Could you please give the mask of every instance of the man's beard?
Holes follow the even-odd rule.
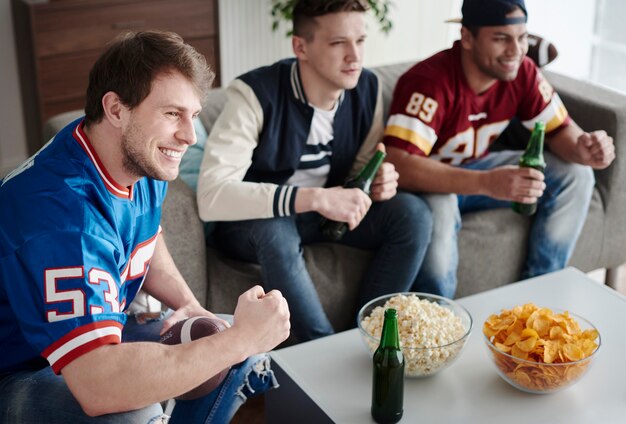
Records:
[[[477,54],[474,61],[480,71],[484,74],[492,78],[496,79],[500,81],[510,81],[514,80],[517,76],[521,65],[521,61],[518,61],[518,66],[514,71],[508,72],[503,70],[501,71],[485,65],[481,62],[479,57]]]
[[[128,173],[138,178],[147,177],[158,180],[170,180],[169,176],[160,169],[155,161],[151,159],[147,150],[143,149],[142,143],[144,136],[134,123],[131,123],[127,131],[122,136],[123,166]]]

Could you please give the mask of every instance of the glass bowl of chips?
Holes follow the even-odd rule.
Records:
[[[384,317],[384,309],[393,308],[398,311],[398,326],[401,346],[405,361],[405,377],[424,377],[436,374],[454,362],[464,348],[472,329],[472,318],[468,311],[459,304],[447,298],[431,294],[415,292],[407,292],[385,295],[372,300],[362,307],[357,316],[358,329],[367,351],[371,356],[379,345]]]
[[[533,304],[527,304],[489,316],[482,327],[486,345],[498,373],[506,382],[523,391],[540,394],[552,393],[569,387],[581,379],[589,369],[599,349],[601,342],[600,334],[594,325],[584,318],[564,310],[539,307]]]

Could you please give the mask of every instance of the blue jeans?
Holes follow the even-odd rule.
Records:
[[[538,208],[533,220],[529,236],[527,257],[521,278],[528,278],[561,269],[567,265],[585,221],[595,181],[593,173],[590,167],[564,161],[549,152],[544,152],[546,162],[545,177],[546,188],[543,195],[538,201]],[[452,297],[456,289],[457,280],[456,276],[458,261],[457,234],[461,227],[461,213],[498,208],[510,208],[510,202],[479,195],[431,194],[421,195],[431,208],[433,216],[433,237],[418,279],[422,284],[431,285],[439,284],[445,288],[444,296]],[[505,165],[517,165],[522,151],[500,151],[462,165],[466,169],[490,169]]]
[[[161,405],[157,403],[138,410],[95,417],[90,417],[85,414],[67,386],[62,376],[56,375],[48,367],[37,371],[25,371],[12,374],[0,380],[0,422],[26,424],[30,423],[65,424],[97,423],[102,424],[140,424],[167,422]],[[199,399],[187,401],[177,401],[170,420],[169,424],[204,423],[228,423],[242,404],[251,396],[255,396],[277,386],[273,373],[269,367],[270,358],[266,353],[248,358],[243,362],[232,367],[222,384],[209,394]],[[143,324],[137,324],[133,317],[129,317],[128,322],[123,331],[123,342],[142,341],[158,341],[162,323],[158,320]]]
[[[265,290],[277,289],[282,292],[289,304],[291,315],[292,333],[300,342],[332,334],[334,330],[324,311],[318,295],[305,265],[302,245],[321,242],[330,242],[319,231],[320,215],[316,213],[306,213],[287,217],[218,223],[216,235],[219,246],[234,258],[261,264],[262,282]],[[388,201],[374,203],[359,226],[346,234],[339,243],[358,248],[374,250],[375,254],[361,282],[357,307],[383,294],[410,290],[415,281],[431,236],[432,220],[428,207],[419,197],[406,193],[399,193]]]

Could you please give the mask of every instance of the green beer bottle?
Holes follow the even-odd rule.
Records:
[[[536,169],[543,173],[546,165],[544,160],[543,153],[545,130],[545,123],[541,121],[537,121],[528,143],[526,149],[519,162],[519,167],[528,167]],[[537,202],[530,204],[526,203],[512,202],[512,207],[513,211],[526,216],[531,216],[537,211]]]
[[[376,423],[396,423],[402,418],[403,408],[404,368],[405,364],[403,354],[400,348],[397,315],[397,310],[390,308],[385,310],[383,327],[380,344],[373,356],[373,380],[371,414]]]
[[[369,161],[361,170],[357,176],[346,181],[343,186],[345,188],[359,188],[367,194],[369,195],[371,184],[376,174],[386,155],[383,151],[377,150],[373,157]],[[320,229],[323,234],[332,240],[337,241],[343,238],[348,229],[347,223],[335,221],[323,218],[320,223]]]

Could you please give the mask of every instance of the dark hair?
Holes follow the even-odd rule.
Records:
[[[366,0],[298,0],[293,9],[293,34],[297,36],[302,37],[309,41],[313,38],[314,29],[316,25],[315,18],[324,15],[341,12],[364,12],[369,9],[369,5]]]
[[[481,27],[479,26],[471,25],[473,26],[465,26],[475,39],[478,35],[479,31]]]
[[[90,71],[85,106],[85,125],[100,122],[104,115],[101,98],[108,92],[115,92],[125,106],[131,109],[139,105],[150,93],[153,81],[161,74],[173,72],[179,72],[191,81],[203,101],[206,97],[214,78],[214,74],[209,68],[203,55],[184,42],[180,36],[172,32],[150,31],[124,33],[114,39],[111,45],[98,59]]]

